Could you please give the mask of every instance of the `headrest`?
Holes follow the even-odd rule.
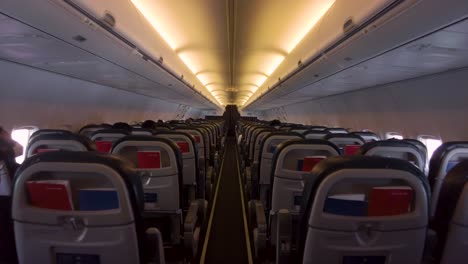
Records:
[[[450,142],[445,142],[440,145],[434,152],[431,158],[429,166],[429,173],[428,177],[431,184],[431,186],[433,186],[436,178],[438,177],[438,174],[440,170],[440,166],[442,166],[442,161],[445,156],[451,152],[457,149],[467,149],[467,153],[468,151],[468,141],[452,141]]]
[[[295,140],[291,140],[285,141],[283,142],[278,145],[272,159],[272,166],[270,183],[272,183],[275,181],[273,179],[275,175],[275,169],[278,163],[278,160],[283,151],[288,148],[292,146],[299,145],[308,145],[312,146],[315,145],[326,146],[332,149],[336,152],[337,155],[339,155],[340,151],[338,147],[334,144],[330,142],[325,140],[315,139],[293,139]]]
[[[101,125],[94,124],[91,124],[87,125],[83,127],[79,130],[79,134],[82,134],[83,131],[90,129],[98,129],[96,130],[108,129],[112,127],[110,124],[99,124]]]
[[[324,138],[324,140],[328,140],[333,142],[335,139],[338,142],[342,140],[347,140],[355,142],[359,144],[360,145],[364,145],[365,143],[365,141],[361,136],[352,134],[346,134],[342,133],[334,134],[333,133],[326,135]],[[337,145],[339,145],[338,143]]]
[[[81,143],[88,151],[92,151],[96,150],[96,147],[94,143],[88,138],[82,135],[79,135],[71,133],[66,133],[62,134],[40,134],[35,137],[29,142],[28,147],[28,152],[31,145],[32,146],[38,142],[43,141],[75,141]]]
[[[149,128],[144,128],[138,127],[140,128],[132,128],[131,133],[133,135],[152,135],[154,132],[154,130]]]
[[[52,134],[57,135],[66,135],[73,134],[71,131],[59,129],[40,129],[33,132],[29,138],[29,142],[30,142],[36,137],[40,135]]]
[[[375,133],[368,131],[356,131],[354,132],[349,133],[351,134],[360,136],[364,139],[365,139],[367,143],[370,140],[366,140],[368,138],[374,141],[376,141],[380,140],[380,137]]]
[[[376,147],[403,147],[413,149],[415,150],[422,155],[424,154],[421,150],[412,143],[403,140],[391,139],[389,140],[383,140],[379,141],[369,142],[365,144],[359,149],[358,154],[364,155],[370,150]]]
[[[347,129],[343,128],[336,127],[334,128],[328,128],[324,130],[328,132],[329,132],[333,134],[347,134],[349,133]]]
[[[322,139],[327,135],[331,134],[331,133],[325,130],[322,130],[310,129],[304,132],[303,131],[303,135],[307,138],[308,135],[312,135],[311,139],[312,138],[316,138],[320,137],[320,139]],[[316,137],[313,136],[315,135]]]
[[[159,137],[152,136],[136,135],[129,135],[131,136],[126,136],[119,139],[114,143],[112,149],[111,153],[112,152],[117,148],[119,147],[119,144],[129,141],[155,142],[160,142],[170,147],[174,154],[176,159],[176,167],[178,171],[179,174],[181,175],[183,169],[182,162],[182,156],[180,151],[177,145],[172,141],[168,139]]]
[[[305,240],[312,208],[314,203],[315,196],[319,193],[319,188],[324,181],[329,177],[340,171],[348,172],[352,173],[352,170],[358,170],[375,169],[379,172],[375,176],[381,176],[380,170],[395,170],[405,172],[415,177],[407,180],[414,180],[420,183],[425,193],[424,195],[427,202],[429,201],[430,189],[429,185],[425,176],[421,171],[410,163],[406,161],[398,159],[388,158],[373,156],[339,156],[337,157],[331,157],[317,164],[311,172],[312,176],[307,178],[305,184],[300,216],[299,251],[304,250]],[[429,216],[429,209],[427,208],[427,220]]]
[[[444,180],[440,192],[436,210],[435,211],[435,216],[432,223],[432,226],[440,237],[440,241],[444,241],[447,234],[450,223],[454,217],[457,205],[460,201],[460,196],[463,192],[465,186],[468,181],[468,159],[459,163],[449,171]],[[464,145],[466,142],[450,142],[452,147],[458,144]],[[467,223],[456,223],[464,226]]]
[[[98,164],[106,166],[117,172],[123,179],[127,187],[134,212],[143,212],[144,205],[143,192],[142,186],[139,175],[134,172],[132,164],[125,160],[116,156],[94,152],[82,152],[60,151],[56,151],[52,152],[46,152],[35,155],[25,161],[16,172],[13,186],[13,192],[17,191],[18,188],[24,188],[24,186],[17,186],[21,176],[27,169],[36,164],[43,163],[64,163],[87,164]],[[77,172],[75,168],[73,172]]]
[[[404,140],[390,139],[389,140],[385,140],[379,141],[369,142],[360,147],[360,148],[357,152],[358,155],[365,155],[371,150],[377,147],[401,148],[405,148],[410,149],[419,154],[420,158],[422,158],[421,170],[424,170],[425,162],[425,153],[413,143]]]
[[[109,129],[104,129],[96,131],[91,135],[91,138],[95,137],[96,135],[103,134],[113,134],[126,136],[124,135],[130,135],[130,131],[119,129],[115,129],[111,128]]]

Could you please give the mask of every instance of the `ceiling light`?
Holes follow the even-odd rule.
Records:
[[[197,55],[190,52],[184,51],[176,51],[186,44],[184,29],[177,28],[178,24],[173,22],[173,17],[171,17],[172,12],[168,12],[166,5],[156,3],[156,1],[146,0],[130,0],[133,4],[153,27],[170,47],[171,49],[175,51],[180,59],[195,76],[204,86],[210,82],[210,79],[195,75],[202,70],[202,63]]]

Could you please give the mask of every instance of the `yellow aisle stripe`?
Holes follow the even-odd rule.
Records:
[[[249,233],[247,218],[246,214],[243,190],[242,181],[240,172],[239,157],[238,151],[236,146],[236,157],[238,172],[238,178],[240,190],[241,198],[242,212],[243,216],[244,228],[247,249],[248,263],[251,264],[253,263],[251,249]]]
[[[207,248],[211,230],[213,217],[214,215],[215,208],[218,194],[219,185],[222,174],[221,172],[222,172],[224,164],[225,157],[227,149],[225,148],[222,161],[220,168],[220,173],[219,173],[216,185],[215,193],[213,197],[213,203],[212,208],[210,214],[208,225],[206,233],[202,252],[200,260],[200,264],[204,264],[205,263],[206,253]]]

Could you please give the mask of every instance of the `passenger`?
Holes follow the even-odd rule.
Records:
[[[154,130],[157,129],[157,123],[152,120],[147,120],[143,122],[141,126],[143,128]]]
[[[0,160],[4,160],[9,174],[12,178],[14,174],[19,165],[20,164],[16,163],[15,157],[22,155],[23,151],[23,147],[18,143],[12,139],[10,133],[9,133],[0,126]]]
[[[278,127],[281,126],[282,122],[281,124],[281,121],[275,119],[274,121],[273,119],[270,123],[270,126],[274,127]]]
[[[129,131],[133,130],[132,129],[132,128],[129,124],[122,122],[116,122],[118,123],[114,123],[112,126],[113,129],[119,129]]]

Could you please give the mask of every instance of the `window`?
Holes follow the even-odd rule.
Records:
[[[393,132],[388,132],[385,134],[385,138],[388,139],[393,139],[391,138],[401,140],[403,139],[403,135],[399,134],[401,133]]]
[[[21,127],[19,128],[13,129],[13,130],[11,134],[12,139],[16,141],[18,143],[23,147],[23,154],[20,156],[16,157],[16,162],[20,164],[24,161],[26,153],[26,149],[30,136],[38,129],[35,127]]]
[[[418,140],[422,142],[426,146],[427,150],[427,162],[428,164],[433,154],[438,147],[442,144],[442,140],[441,139],[434,136],[426,135],[420,135],[419,137],[418,135]]]

